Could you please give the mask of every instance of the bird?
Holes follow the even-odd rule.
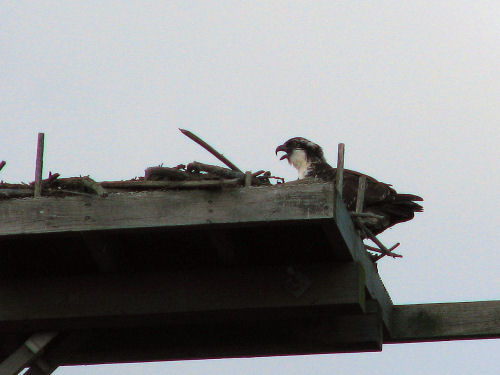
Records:
[[[422,197],[412,194],[400,194],[389,184],[379,181],[374,178],[353,170],[344,169],[343,180],[342,197],[347,209],[351,211],[355,211],[359,179],[362,175],[366,177],[366,183],[363,212],[373,215],[368,217],[358,218],[375,236],[394,225],[413,219],[416,212],[423,212],[423,207],[416,202],[424,201]],[[323,181],[335,181],[336,169],[329,165],[324,156],[323,149],[317,144],[303,137],[293,137],[275,149],[276,156],[279,152],[286,152],[279,160],[286,160],[298,170],[298,180],[311,178]]]

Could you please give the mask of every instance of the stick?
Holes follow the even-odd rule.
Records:
[[[359,179],[358,190],[357,194],[356,207],[356,213],[361,213],[363,212],[364,198],[366,186],[366,176],[362,175]]]
[[[6,164],[6,162],[5,161],[1,161],[0,164],[0,170],[4,169],[3,168]]]
[[[227,179],[225,180],[205,180],[183,181],[108,181],[100,182],[101,186],[108,189],[136,189],[140,190],[151,189],[170,189],[193,188],[206,188],[242,185],[242,179]]]
[[[35,198],[41,196],[41,190],[43,163],[44,141],[44,133],[38,133],[37,151],[36,162],[35,178],[34,193]]]
[[[345,145],[343,143],[339,143],[341,144],[338,144],[338,153],[337,166],[335,180],[335,186],[338,192],[340,199],[342,199],[343,182],[344,160]]]
[[[379,247],[382,253],[382,255],[376,258],[375,261],[386,255],[392,255],[391,251],[384,246],[378,239],[363,223],[360,219],[356,219],[358,225],[359,225],[366,235],[369,238]],[[396,248],[400,244],[397,244],[392,247],[392,249]]]
[[[379,219],[384,219],[384,216],[374,214],[370,213],[356,212],[351,212],[351,216],[354,217],[365,217]]]
[[[391,251],[400,245],[400,243],[397,243],[397,244],[390,248],[391,254],[387,254],[387,255],[395,258],[396,257],[402,257],[402,256]],[[368,250],[380,253],[383,253],[383,251],[376,247],[370,246],[365,244],[364,246],[368,249]]]
[[[223,155],[221,154],[196,135],[189,131],[184,129],[179,129],[182,133],[195,142],[204,148],[222,162],[231,169],[235,171],[241,172],[244,173],[236,166]]]
[[[225,178],[243,178],[243,173],[223,167],[206,164],[194,161],[186,166],[186,171],[189,173],[196,171],[201,171],[205,172]]]
[[[401,255],[391,252],[401,244],[398,242],[390,248],[388,249],[389,253],[384,253],[381,251],[382,254],[381,254],[374,259],[375,263],[377,261],[386,255],[388,256],[395,257],[402,257]]]

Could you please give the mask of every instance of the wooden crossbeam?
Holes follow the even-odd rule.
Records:
[[[305,308],[335,311],[363,311],[365,307],[364,279],[360,268],[354,263],[323,263],[298,267],[284,266],[270,266],[203,268],[170,270],[164,273],[91,275],[57,279],[40,279],[35,283],[31,280],[3,280],[0,292],[0,330],[28,329],[37,330],[58,330],[97,327],[128,326],[172,319],[194,319],[194,314],[225,317],[229,311],[253,311],[253,315],[270,311],[293,312]]]
[[[478,302],[441,303],[406,305],[395,305],[392,316],[393,322],[390,338],[385,342],[390,343],[409,342],[488,338],[500,338],[500,301],[480,301]]]
[[[346,352],[353,351],[380,351],[382,344],[382,323],[375,304],[368,304],[366,313],[335,314],[311,311],[301,317],[284,315],[276,312],[263,319],[254,315],[245,319],[233,318],[229,314],[225,320],[213,321],[203,323],[191,322],[171,326],[145,327],[131,327],[120,329],[99,329],[79,331],[75,334],[70,334],[55,347],[43,355],[52,362],[67,365],[145,361],[240,357]]]

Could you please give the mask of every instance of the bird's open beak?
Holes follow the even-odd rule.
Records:
[[[284,146],[286,145],[281,145],[276,148],[275,152],[276,156],[280,150],[281,151],[285,152],[285,155],[281,156],[280,159],[281,160],[285,159],[286,157],[288,160],[288,152],[286,147]]]

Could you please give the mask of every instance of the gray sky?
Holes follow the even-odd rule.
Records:
[[[66,176],[89,175],[98,180],[117,180],[143,175],[145,167],[164,163],[167,167],[192,161],[216,162],[211,156],[177,131],[178,126],[193,130],[245,170],[270,169],[274,174],[293,180],[296,171],[274,156],[274,148],[292,136],[304,136],[322,145],[329,160],[335,164],[337,143],[346,143],[346,166],[393,184],[398,191],[423,195],[425,212],[412,221],[388,231],[381,237],[389,244],[400,241],[403,260],[384,259],[378,268],[395,304],[500,299],[500,276],[498,221],[500,90],[500,1],[407,1],[389,2],[291,1],[213,2],[171,1],[0,1],[0,159],[8,162],[0,177],[7,182],[33,181],[37,131],[46,132],[45,172],[52,171]],[[500,352],[500,340],[386,345],[381,353],[223,360],[65,368],[57,369],[55,375],[100,374],[332,374],[370,373],[375,374],[426,374],[461,373],[496,374],[494,354]]]

